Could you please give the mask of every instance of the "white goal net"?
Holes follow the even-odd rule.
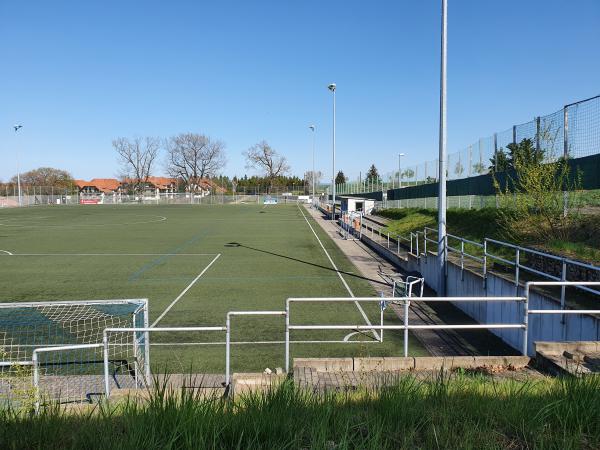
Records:
[[[147,299],[130,299],[126,300],[106,300],[54,302],[0,303],[0,408],[8,403],[24,406],[42,401],[72,402],[89,400],[104,393],[104,380],[103,335],[106,328],[134,327],[141,328],[148,325]],[[117,387],[136,387],[143,383],[147,368],[148,337],[146,333],[132,332],[111,334],[108,358],[112,383]]]

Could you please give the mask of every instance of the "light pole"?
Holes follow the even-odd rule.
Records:
[[[21,187],[20,178],[19,159],[19,155],[18,144],[17,146],[16,155],[17,169],[17,173],[18,195],[18,202],[19,206],[22,206],[22,200]],[[15,133],[15,137],[17,133],[23,126],[19,124],[13,126]]]
[[[447,0],[442,0],[441,46],[440,87],[440,113],[439,136],[439,179],[438,202],[438,269],[439,283],[437,295],[444,296],[446,292],[446,177],[446,159],[447,155],[446,144],[447,133],[446,126],[446,80],[447,58]]]
[[[400,189],[401,185],[401,157],[406,155],[403,153],[399,153],[398,156],[398,186]]]
[[[311,176],[312,188],[312,204],[314,208],[315,202],[315,132],[316,128],[315,125],[310,125],[309,128],[312,132],[312,172]]]
[[[332,221],[335,221],[335,200],[336,195],[335,176],[335,163],[336,141],[336,99],[335,95],[336,91],[336,83],[332,83],[328,85],[328,89],[333,92],[333,140],[332,177]]]

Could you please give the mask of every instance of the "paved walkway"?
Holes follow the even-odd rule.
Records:
[[[326,219],[320,211],[309,207],[305,207],[312,217],[331,238],[340,249],[357,268],[363,276],[369,279],[371,284],[377,292],[383,291],[386,296],[392,296],[392,288],[386,275],[399,277],[406,275],[382,257],[377,254],[360,241],[343,239],[339,232],[339,226]],[[473,333],[456,330],[413,330],[411,333],[425,348],[433,356],[494,354],[514,354],[513,350],[509,348],[491,333],[483,330],[477,330],[476,342],[473,342]],[[424,303],[413,303],[409,310],[409,323],[428,325],[447,323],[477,323],[468,316],[450,304],[436,304],[434,308]],[[392,305],[393,309],[399,318],[403,317],[402,306]],[[434,292],[426,288],[424,296],[435,296]]]

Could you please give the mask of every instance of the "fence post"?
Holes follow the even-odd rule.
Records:
[[[498,154],[497,137],[497,133],[494,133],[494,171],[497,172],[498,168]],[[496,192],[495,195],[495,201],[496,209],[498,209],[499,205],[498,196]]]
[[[569,146],[568,135],[568,106],[564,106],[563,111],[563,157],[565,160],[565,164],[569,155],[568,146]],[[563,188],[563,216],[566,217],[568,213],[568,191],[566,190],[566,186],[563,185],[562,190]]]
[[[515,141],[517,140],[516,137],[516,127],[517,129],[516,125],[513,125],[513,132],[512,143],[516,145],[517,142]]]
[[[536,124],[536,148],[537,152],[539,152],[541,148],[540,137],[541,131],[540,124],[541,126],[540,116],[539,116],[535,118]]]
[[[563,257],[562,260],[561,281],[566,281],[567,275],[567,265],[566,261]],[[561,289],[561,294],[560,301],[561,309],[565,310],[565,300],[566,286],[562,284]],[[565,330],[564,326],[566,322],[564,313],[561,316],[561,324],[563,324],[563,339],[565,335]]]

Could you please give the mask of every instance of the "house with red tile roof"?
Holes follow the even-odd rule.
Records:
[[[75,180],[75,183],[78,188],[80,193],[85,194],[110,194],[118,192],[121,185],[121,183],[119,180],[112,178],[95,178],[89,181],[81,180]]]

